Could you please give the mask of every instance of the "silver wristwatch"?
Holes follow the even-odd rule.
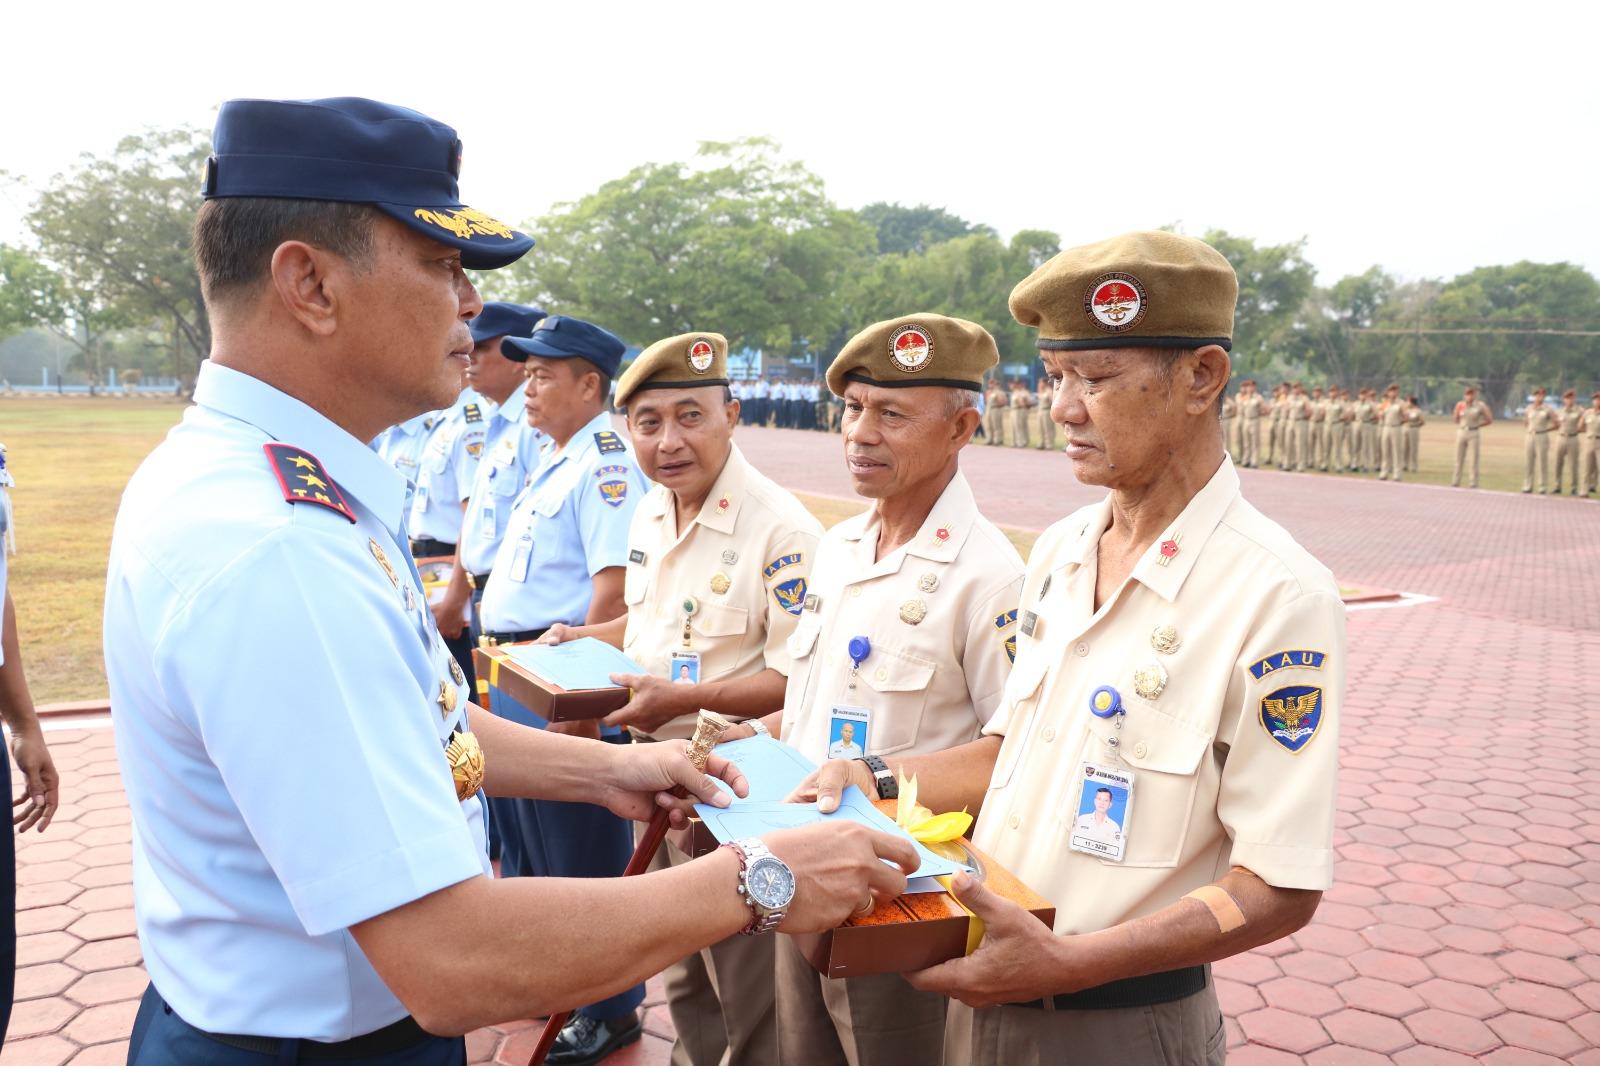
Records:
[[[747,719],[745,724],[748,724],[752,729],[755,735],[767,738],[772,739],[770,731],[760,719],[756,718]]]
[[[741,865],[738,890],[744,902],[753,912],[752,920],[741,932],[746,935],[765,933],[775,929],[783,920],[795,896],[796,884],[794,876],[787,864],[773,854],[759,838],[750,837],[727,844],[739,855]]]

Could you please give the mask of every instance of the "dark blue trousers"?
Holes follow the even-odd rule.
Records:
[[[632,824],[602,807],[586,804],[524,799],[493,799],[497,828],[501,839],[501,876],[542,876],[575,878],[620,876],[632,855],[634,846]],[[646,992],[642,984],[603,1001],[578,1009],[575,1013],[602,1019],[615,1018],[641,1006]],[[491,709],[498,715],[520,723],[541,728],[548,723],[526,707],[491,688]],[[631,742],[626,732],[613,731],[613,735],[602,737],[605,742],[623,744]]]
[[[174,1013],[151,984],[144,993],[130,1039],[127,1066],[287,1066],[294,1063],[339,1061],[370,1066],[467,1066],[465,1042],[461,1037],[434,1037],[403,1051],[334,1060],[321,1057],[309,1059],[301,1052],[311,1041],[284,1040],[277,1055],[239,1049],[216,1040],[185,1022]]]

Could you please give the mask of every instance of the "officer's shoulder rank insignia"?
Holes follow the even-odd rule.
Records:
[[[1266,676],[1280,670],[1297,668],[1319,670],[1323,668],[1326,656],[1324,652],[1309,650],[1284,650],[1267,656],[1251,665],[1250,672],[1255,680],[1260,680]]]
[[[1261,699],[1259,717],[1261,724],[1271,738],[1288,752],[1299,753],[1314,737],[1321,723],[1323,689],[1311,686],[1291,686],[1276,690]]]
[[[467,403],[463,409],[463,413],[465,422],[470,423],[476,423],[481,422],[483,417],[481,407],[476,403]]]
[[[615,431],[609,430],[595,432],[594,437],[598,450],[602,455],[625,451],[625,445]]]
[[[300,448],[279,442],[269,442],[263,446],[287,502],[317,504],[339,513],[352,523],[357,522],[357,517],[339,488],[314,457]]]
[[[627,476],[629,468],[621,465],[599,467],[595,472],[595,476],[601,479],[597,487],[602,500],[608,505],[614,508],[619,507],[626,500],[628,488]]]
[[[807,600],[807,585],[805,577],[797,577],[773,586],[773,594],[778,605],[790,614],[799,616]]]

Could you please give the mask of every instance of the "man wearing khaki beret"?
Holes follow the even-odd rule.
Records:
[[[553,627],[544,639],[548,644],[591,634],[619,647],[647,670],[645,675],[615,675],[612,680],[633,690],[631,701],[605,722],[629,727],[638,743],[690,738],[699,709],[715,710],[734,720],[781,709],[790,662],[788,642],[799,617],[822,526],[794,496],[753,468],[731,439],[741,410],[729,391],[726,338],[717,333],[692,333],[662,340],[644,350],[618,381],[614,404],[625,413],[637,460],[654,485],[631,519],[624,591],[626,614],[601,626]],[[773,999],[774,938],[736,935],[673,964],[665,973],[665,987],[677,1037],[672,1060],[682,1066],[765,1066],[778,1058]],[[683,865],[689,859],[669,846],[658,851],[651,870]]]
[[[935,314],[914,314],[870,325],[846,344],[827,371],[828,386],[845,399],[844,434],[847,467],[858,494],[874,501],[871,509],[828,530],[819,546],[808,595],[790,646],[793,665],[782,713],[766,718],[765,726],[819,764],[847,729],[868,761],[941,751],[974,741],[995,711],[1011,665],[1023,563],[1006,537],[980,514],[957,460],[979,423],[975,403],[985,372],[999,362],[995,340],[978,324]],[[896,1066],[940,1062],[947,1001],[942,994],[918,991],[894,974],[830,980],[817,974],[786,937],[777,946],[778,1061],[809,1066]]]
[[[1050,526],[1034,547],[1022,593],[1018,652],[1000,707],[976,742],[935,754],[890,757],[890,769],[919,775],[922,802],[936,811],[978,809],[974,843],[1056,905],[1054,930],[964,875],[954,891],[986,923],[986,937],[974,954],[907,977],[916,987],[952,996],[945,1063],[1220,1063],[1226,1041],[1208,964],[1290,934],[1310,919],[1331,879],[1339,716],[1345,669],[1344,610],[1330,572],[1241,497],[1239,479],[1222,446],[1217,404],[1227,382],[1237,278],[1225,258],[1198,240],[1165,233],[1137,233],[1060,253],[1016,287],[1009,305],[1020,323],[1038,328],[1042,362],[1056,386],[1053,411],[1078,480],[1109,489],[1108,497]],[[864,764],[840,762],[821,767],[813,784],[823,808],[831,810],[843,785],[874,786]],[[1098,810],[1107,789],[1113,832],[1080,833],[1077,819]]]

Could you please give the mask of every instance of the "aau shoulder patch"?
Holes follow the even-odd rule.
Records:
[[[305,451],[294,446],[278,442],[269,442],[263,446],[287,502],[317,504],[339,513],[353,524],[358,519],[337,485],[315,458]]]
[[[1297,753],[1305,748],[1313,738],[1321,723],[1323,689],[1312,686],[1291,686],[1276,690],[1261,699],[1259,717],[1261,724],[1273,741],[1291,753]]]

